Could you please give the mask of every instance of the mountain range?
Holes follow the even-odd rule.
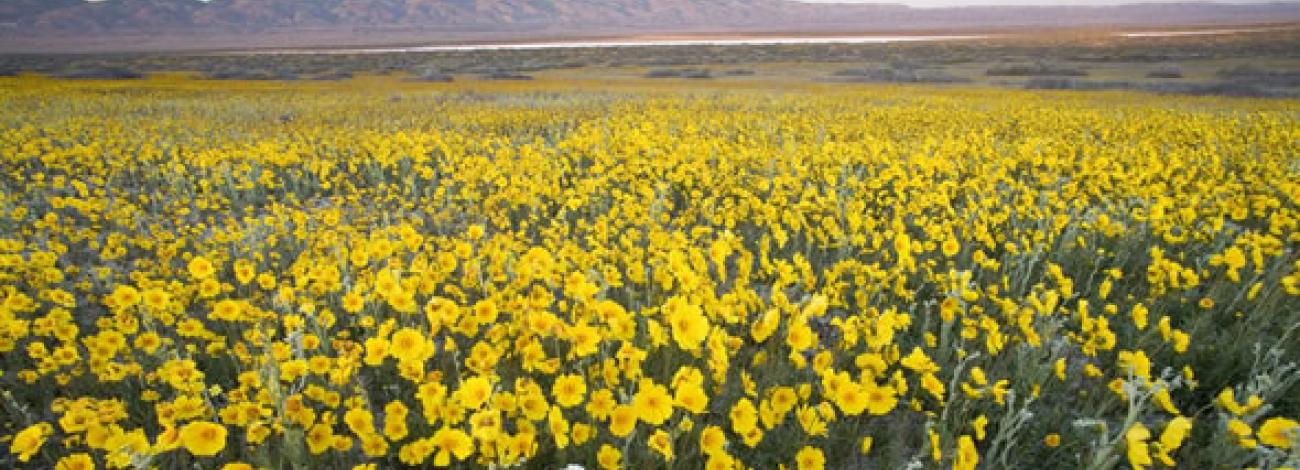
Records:
[[[28,44],[45,39],[64,41],[87,37],[110,42],[114,37],[223,36],[252,40],[260,35],[345,34],[351,43],[368,35],[378,37],[399,33],[401,38],[423,38],[446,42],[487,37],[568,36],[692,33],[852,31],[885,31],[1119,25],[1156,25],[1300,21],[1300,3],[1284,2],[1253,4],[1183,3],[1154,3],[1117,6],[912,8],[893,4],[847,4],[803,3],[787,0],[206,0],[0,0],[0,50],[6,44]]]

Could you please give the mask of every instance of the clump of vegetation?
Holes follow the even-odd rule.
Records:
[[[354,74],[349,71],[329,71],[325,72],[319,73],[310,76],[308,79],[318,81],[334,81],[347,80],[353,78]]]
[[[868,67],[838,70],[832,73],[832,81],[869,82],[916,83],[962,83],[971,82],[969,78],[952,75],[942,70],[922,68],[911,64],[897,62],[887,66]]]
[[[1217,72],[1217,76],[1225,80],[1249,82],[1259,86],[1282,87],[1300,87],[1300,70],[1283,70],[1267,69],[1259,66],[1247,64],[1221,69]]]
[[[1263,98],[1297,96],[1294,92],[1270,88],[1259,84],[1236,80],[1226,80],[1202,82],[1182,82],[1150,83],[1120,80],[1085,80],[1066,78],[1039,77],[1025,81],[1019,85],[1024,89],[1039,90],[1135,90],[1166,94],[1179,94],[1205,96],[1254,97]],[[1001,85],[1014,86],[1014,83],[1000,82]]]
[[[1035,62],[1023,64],[1012,64],[989,67],[986,71],[986,76],[1032,77],[1060,76],[1065,77],[1078,77],[1087,76],[1088,72],[1084,69],[1047,62]]]
[[[682,73],[681,69],[665,68],[657,68],[647,71],[643,76],[647,78],[680,78]]]
[[[446,83],[449,82],[453,82],[455,79],[454,75],[437,70],[425,70],[411,75],[406,78],[409,81],[438,82]]]
[[[448,74],[443,74],[428,74],[419,76],[418,79],[421,81],[434,82],[441,82],[445,83],[449,82],[453,82],[455,79],[454,75]]]
[[[514,71],[493,71],[482,75],[482,78],[489,80],[516,81],[526,81],[533,80],[534,77]]]
[[[300,79],[300,75],[294,71],[279,69],[253,69],[231,68],[222,68],[224,69],[211,70],[202,74],[202,77],[211,80],[239,80],[262,81],[291,81]]]
[[[713,78],[713,74],[709,69],[697,68],[682,68],[678,69],[666,68],[658,68],[648,71],[644,76],[647,78],[674,78],[697,79],[706,79]]]
[[[1216,81],[1173,84],[1175,83],[1146,85],[1145,89],[1153,92],[1182,94],[1204,96],[1217,96],[1269,98],[1294,97],[1298,95],[1294,92],[1270,87],[1264,84],[1238,80],[1222,80]]]
[[[63,79],[83,79],[106,80],[131,80],[145,78],[144,74],[124,67],[106,66],[101,67],[79,68],[60,71],[54,74],[55,77]]]
[[[1146,78],[1167,79],[1179,79],[1184,78],[1184,74],[1182,68],[1176,65],[1170,64],[1162,65],[1148,72]]]

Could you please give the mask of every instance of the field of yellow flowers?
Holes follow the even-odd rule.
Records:
[[[777,92],[746,87],[590,83],[420,84],[368,79],[337,83],[220,83],[163,78],[131,83],[76,82],[24,77],[0,80],[0,468],[563,468],[1048,468],[1284,468],[1300,464],[1300,104],[1294,101],[910,87],[803,85]]]

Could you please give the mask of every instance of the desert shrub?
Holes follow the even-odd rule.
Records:
[[[1248,82],[1227,80],[1203,82],[1157,83],[1139,83],[1130,81],[1100,80],[1084,80],[1064,78],[1040,77],[1028,80],[1020,84],[1021,88],[1033,90],[1135,90],[1166,94],[1173,94],[1205,96],[1252,97],[1284,97],[1294,95],[1287,92]],[[999,85],[1013,85],[1001,81]]]
[[[1082,69],[1043,62],[1033,62],[1035,63],[1002,65],[990,67],[986,71],[986,75],[991,76],[1024,76],[1028,77],[1047,76],[1061,76],[1074,77],[1087,76],[1088,72]]]
[[[707,69],[686,69],[683,74],[683,78],[694,79],[707,79],[712,78],[712,72]]]
[[[1184,77],[1181,67],[1174,65],[1163,65],[1148,72],[1147,78],[1172,79],[1179,79]]]
[[[1260,86],[1281,87],[1293,87],[1300,86],[1300,71],[1292,70],[1282,70],[1268,69],[1254,65],[1249,64],[1221,69],[1217,72],[1217,77],[1230,81],[1247,81]]]
[[[55,78],[68,79],[90,79],[113,80],[136,79],[144,78],[144,74],[122,67],[108,66],[104,67],[82,68],[63,71],[54,74]]]
[[[1268,98],[1294,96],[1294,94],[1258,83],[1254,83],[1241,80],[1221,80],[1221,81],[1175,84],[1157,84],[1146,87],[1147,90],[1164,93],[1170,93],[1205,96],[1219,96]]]
[[[532,76],[511,71],[495,71],[482,75],[483,78],[488,80],[511,81],[524,81],[533,80]]]
[[[204,78],[212,80],[241,80],[264,81],[291,81],[299,79],[299,75],[295,72],[287,70],[247,69],[224,68],[210,71],[202,75]]]
[[[421,73],[413,74],[405,79],[411,81],[436,82],[450,82],[454,81],[454,76],[451,74],[438,71],[426,71]]]
[[[904,65],[900,67],[870,67],[838,70],[832,73],[832,81],[867,82],[912,83],[968,83],[970,79],[953,75],[941,70],[937,70],[916,68]]]
[[[324,72],[313,75],[309,77],[310,80],[323,81],[334,81],[347,80],[353,78],[354,74],[348,71],[332,71],[330,72]]]
[[[1049,77],[1038,77],[1027,80],[1022,84],[1022,88],[1033,90],[1110,90],[1131,89],[1138,88],[1136,83],[1125,81],[1112,81],[1082,80],[1069,78]]]
[[[677,69],[665,68],[656,68],[645,73],[644,78],[681,78],[681,71]]]
[[[709,69],[687,68],[678,69],[662,68],[649,70],[644,76],[647,78],[676,78],[699,79],[707,79],[712,78],[712,73]]]

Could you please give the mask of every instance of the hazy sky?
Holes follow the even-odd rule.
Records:
[[[1173,3],[1185,2],[1189,0],[1089,0],[1085,1],[1079,0],[969,0],[965,1],[957,0],[798,0],[800,1],[822,3],[900,3],[915,7],[936,7],[990,5],[1108,5],[1132,3]],[[1232,0],[1230,1],[1217,1],[1214,3],[1263,3],[1269,0]]]

